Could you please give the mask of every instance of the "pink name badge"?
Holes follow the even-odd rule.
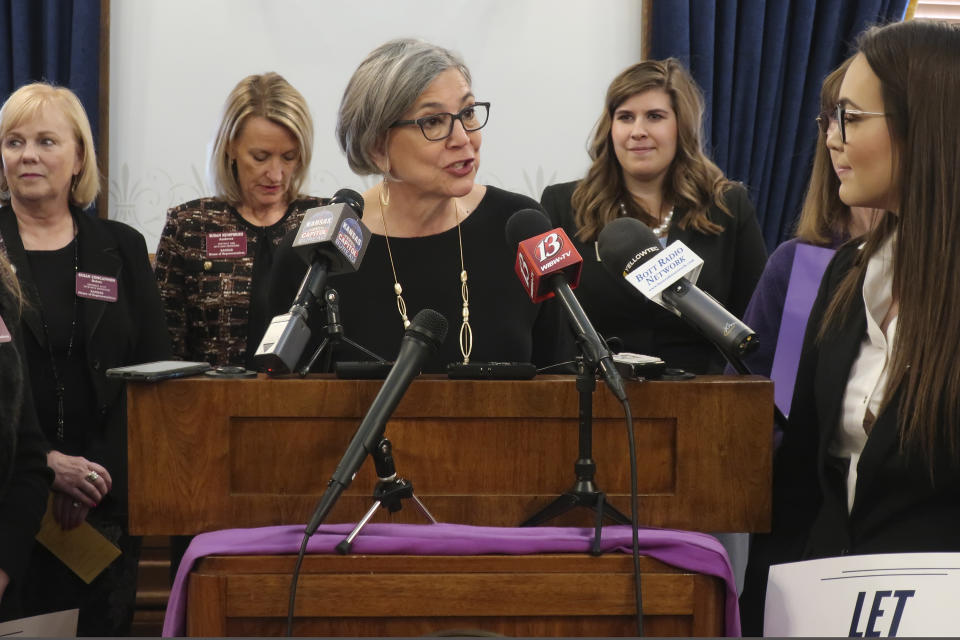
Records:
[[[100,275],[82,272],[76,272],[76,295],[80,297],[107,302],[116,302],[118,298],[118,283],[116,278]]]
[[[12,340],[11,334],[6,326],[2,317],[0,317],[0,343],[6,343]]]
[[[233,232],[219,232],[206,234],[206,248],[205,257],[212,258],[245,257],[247,253],[247,238],[245,232],[241,231]]]

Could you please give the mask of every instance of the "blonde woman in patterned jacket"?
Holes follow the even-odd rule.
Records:
[[[187,202],[169,210],[156,255],[156,273],[177,358],[210,362],[213,366],[228,365],[253,367],[252,357],[269,321],[265,304],[266,286],[275,247],[286,232],[298,227],[306,210],[322,205],[324,200],[299,195],[310,164],[314,128],[305,98],[279,74],[250,75],[239,82],[227,99],[211,156],[209,169],[218,195]]]

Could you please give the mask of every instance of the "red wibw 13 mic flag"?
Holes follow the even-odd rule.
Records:
[[[515,270],[528,294],[534,303],[539,303],[554,296],[554,291],[549,282],[551,276],[559,273],[563,274],[571,289],[575,288],[579,283],[582,267],[582,258],[562,228],[559,227],[519,242]]]

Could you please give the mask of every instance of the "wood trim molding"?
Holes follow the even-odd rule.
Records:
[[[654,0],[643,0],[642,13],[642,59],[645,60],[649,59],[650,55],[652,32],[652,9]]]
[[[97,144],[98,167],[101,183],[101,189],[96,201],[98,217],[108,219],[109,193],[109,134],[110,122],[109,118],[110,86],[110,0],[100,0],[100,23],[98,112],[99,126]]]

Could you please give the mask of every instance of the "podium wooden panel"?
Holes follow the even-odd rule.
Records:
[[[602,637],[635,636],[633,563],[629,555],[613,554],[595,558],[577,554],[554,555],[437,557],[421,556],[307,556],[298,587],[294,635],[321,637],[344,636],[414,637],[441,632],[477,630],[518,637]],[[190,577],[187,611],[187,635],[225,637],[282,636],[285,630],[288,589],[294,563],[293,556],[214,556],[201,560]],[[724,584],[719,579],[678,570],[648,558],[641,558],[645,634],[649,636],[724,636]]]
[[[130,526],[134,534],[191,534],[217,529],[307,522],[333,471],[382,383],[320,377],[272,379],[218,379],[203,377],[128,385]],[[572,486],[578,449],[578,397],[572,377],[544,375],[530,381],[457,381],[422,376],[412,383],[385,430],[392,443],[399,473],[413,482],[417,494],[440,521],[493,526],[514,526]],[[641,525],[708,531],[765,531],[769,528],[773,389],[768,379],[716,376],[680,382],[632,382],[627,385],[635,421]],[[593,403],[593,456],[598,465],[596,482],[622,512],[629,513],[629,468],[622,408],[600,382]],[[327,522],[357,521],[367,508],[376,478],[369,459],[329,516]],[[394,515],[379,513],[376,521],[422,523],[416,509],[407,508]],[[592,524],[592,513],[581,508],[552,524]]]

